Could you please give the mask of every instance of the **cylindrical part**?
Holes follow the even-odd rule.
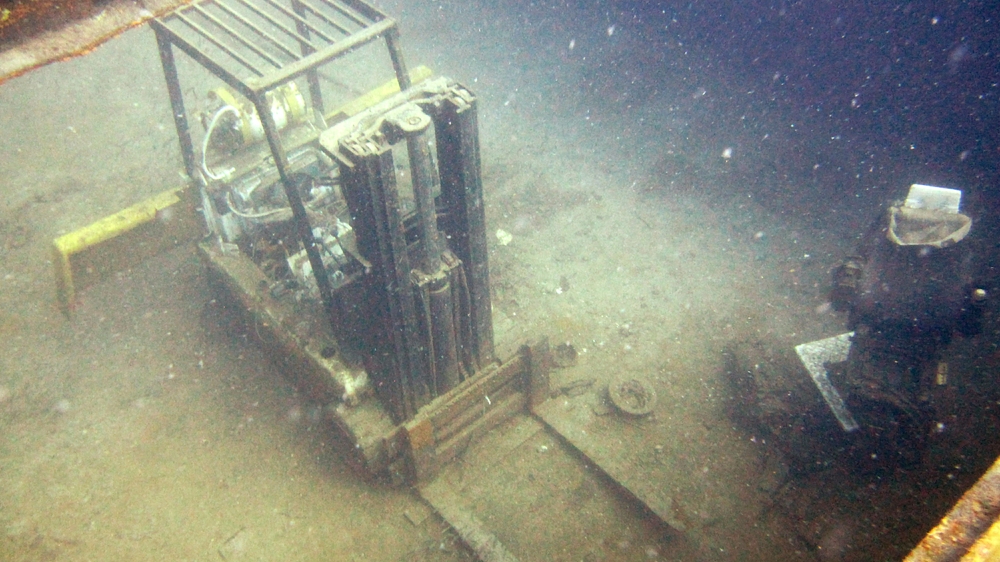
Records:
[[[417,266],[427,275],[434,275],[441,267],[439,238],[436,219],[436,210],[433,193],[439,182],[428,144],[428,133],[426,131],[410,135],[406,138],[411,170],[412,185],[418,218]]]
[[[429,288],[430,306],[430,329],[433,339],[433,343],[434,369],[433,375],[439,395],[446,392],[461,383],[456,344],[456,334],[451,286],[447,273],[438,280],[434,280]]]

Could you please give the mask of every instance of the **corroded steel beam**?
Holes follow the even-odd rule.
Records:
[[[1000,457],[994,463],[973,486],[969,488],[948,514],[925,537],[907,557],[904,562],[947,562],[965,560],[963,556],[969,553],[970,549],[1000,516]]]

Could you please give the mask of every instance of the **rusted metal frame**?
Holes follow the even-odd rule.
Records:
[[[305,42],[310,46],[318,50],[318,47],[307,41],[303,38],[293,29],[286,27],[284,23],[279,21],[269,14],[247,0],[235,0],[240,4],[276,28],[280,31],[284,32],[287,36],[301,44]]]
[[[414,481],[418,484],[430,481],[443,466],[455,458],[465,443],[498,424],[511,415],[526,408],[525,381],[528,375],[523,355],[520,351],[507,363],[495,367],[475,379],[471,379],[428,404],[412,419],[403,425]]]
[[[426,130],[406,136],[405,140],[409,156],[414,203],[416,208],[418,236],[415,249],[415,266],[428,276],[433,276],[441,267],[441,250],[437,225],[435,204],[433,198],[433,191],[438,181],[430,153]]]
[[[401,92],[411,88],[411,82],[405,61],[403,57],[400,37],[398,29],[394,21],[390,20],[385,20],[379,23],[390,22],[390,26],[384,33],[385,39],[399,87]]]
[[[320,10],[304,0],[293,0],[293,9],[297,5],[310,12],[329,26],[347,35],[351,33],[349,29],[329,17]],[[363,21],[355,22],[362,27],[366,27],[367,23]],[[296,10],[297,13],[304,18],[305,14]]]
[[[339,2],[328,0],[318,0],[323,4],[324,4],[340,13],[356,24],[362,26],[369,25],[371,22],[378,21],[385,19],[385,15],[377,11],[376,17],[366,17],[357,13],[348,6],[346,6]]]
[[[250,79],[247,84],[255,91],[264,91],[288,82],[308,71],[345,54],[350,51],[377,39],[388,30],[393,28],[395,23],[390,20],[374,24],[374,25],[358,32],[343,40],[328,46],[296,62],[289,64],[265,77]]]
[[[208,12],[198,4],[191,6],[205,18],[230,35],[237,41],[276,68],[281,68],[283,63],[244,38],[241,34],[237,32],[224,22],[220,20],[214,15]]]
[[[267,275],[243,253],[223,254],[217,250],[214,243],[209,240],[197,243],[197,249],[208,266],[209,280],[217,280],[230,296],[238,302],[237,312],[244,321],[258,328],[252,332],[260,341],[268,358],[274,360],[292,383],[315,399],[327,402],[339,400],[345,388],[334,374],[347,366],[338,358],[329,359],[322,356],[321,349],[336,342],[335,335],[325,330],[314,332],[304,338],[297,334],[294,325],[302,320],[302,311],[295,310],[290,304],[273,298],[262,286],[267,284]],[[347,456],[350,465],[363,477],[370,478],[385,473],[390,462],[402,454],[402,450],[388,450],[387,445],[395,427],[379,401],[365,396],[359,404],[331,412],[333,425],[353,447]]]
[[[448,524],[473,553],[474,559],[484,562],[519,562],[518,558],[508,550],[500,540],[476,516],[473,509],[466,507],[466,502],[451,488],[450,483],[438,480],[418,488],[420,494]]]
[[[461,331],[456,328],[456,320],[460,320],[456,308],[457,297],[456,289],[462,277],[459,273],[462,269],[462,263],[449,251],[445,251],[439,256],[438,271],[429,276],[417,271],[413,272],[412,277],[416,292],[423,307],[422,322],[423,333],[430,352],[428,356],[428,373],[433,397],[443,394],[457,385],[471,374],[465,370],[465,366],[460,360],[460,345]],[[415,250],[419,245],[419,241],[410,245],[411,251]]]
[[[324,33],[320,29],[313,25],[293,11],[278,3],[274,0],[263,0],[292,20],[298,25],[302,25],[321,39],[331,45],[335,40]],[[297,40],[307,43],[311,47],[316,49],[316,46],[311,43],[308,38],[299,34]]]
[[[481,176],[481,166],[478,136],[478,123],[475,98],[463,89],[468,98],[453,94],[446,98],[434,120],[441,187],[440,206],[447,210],[442,221],[442,228],[450,237],[449,246],[466,266],[468,290],[470,298],[469,323],[472,329],[472,352],[479,366],[486,365],[494,360],[494,340],[489,282],[488,250],[486,239],[485,206]]]
[[[382,257],[382,248],[379,243],[378,234],[380,230],[375,201],[372,196],[372,184],[381,183],[383,171],[392,167],[391,151],[389,147],[376,144],[358,143],[344,149],[340,164],[342,192],[348,207],[359,253],[371,264],[371,269],[363,279],[364,297],[361,301],[370,323],[357,330],[373,361],[365,366],[381,396],[395,419],[404,419],[410,410],[410,399],[407,389],[409,374],[408,356],[401,342],[394,335],[399,322],[394,316],[399,311],[390,307]],[[385,181],[394,182],[394,173]],[[380,161],[387,157],[388,165]]]
[[[469,323],[471,305],[468,288],[465,264],[452,251],[448,250],[443,254],[442,259],[450,280],[450,288],[452,304],[452,316],[450,320],[455,336],[456,369],[462,382],[473,376],[480,370],[481,366],[472,353],[474,338],[470,322]]]
[[[215,0],[214,4],[231,16],[234,19],[238,21],[254,33],[268,42],[293,59],[299,59],[300,55],[276,38],[259,27],[244,16],[229,6],[221,0]]]
[[[371,21],[380,21],[387,18],[385,14],[368,2],[361,0],[319,0],[330,6],[356,21],[356,17],[345,11],[345,6],[358,13],[361,17]]]
[[[167,38],[171,44],[175,46],[211,72],[217,77],[242,95],[249,98],[253,96],[255,92],[240,78],[224,67],[191,43],[184,37],[160,20],[151,20],[150,24]]]
[[[520,353],[526,363],[525,369],[528,373],[528,406],[530,411],[537,416],[537,407],[549,399],[551,395],[550,374],[552,367],[552,356],[547,338],[543,338],[530,345],[522,346]]]
[[[262,77],[265,74],[253,64],[231,48],[227,44],[187,16],[179,12],[173,14],[181,22],[185,24],[197,33],[201,37],[207,40],[225,53],[252,73]]]
[[[487,378],[487,383],[480,386],[474,385],[457,400],[441,408],[439,416],[435,422],[435,438],[440,444],[452,441],[460,432],[476,418],[483,415],[510,396],[516,393],[523,393],[526,386],[523,379],[528,364],[518,355],[511,367],[504,365],[503,371],[508,372],[512,369],[518,372],[509,376],[487,376],[493,371],[488,369],[484,375],[476,378],[474,382]]]
[[[197,165],[195,160],[193,142],[191,136],[181,87],[174,57],[171,38],[165,27],[154,19],[152,25],[156,37],[161,63],[172,108],[173,119],[178,136],[182,157],[187,175],[192,180],[197,177]]]
[[[467,380],[444,395],[435,399],[426,406],[411,420],[403,424],[403,438],[411,465],[411,476],[418,485],[430,482],[444,465],[456,458],[470,441],[483,434],[515,414],[528,410],[548,397],[548,372],[550,364],[548,342],[543,339],[533,344],[522,346],[517,353],[503,364],[494,363],[475,378]]]
[[[442,385],[438,383],[436,359],[434,351],[435,346],[434,335],[432,330],[433,320],[429,288],[427,283],[420,280],[414,280],[414,286],[415,302],[418,306],[417,312],[419,322],[426,340],[426,347],[428,351],[426,358],[426,366],[427,382],[431,396],[435,397],[442,393]]]
[[[212,280],[220,282],[230,295],[239,302],[244,319],[257,327],[253,335],[263,346],[269,357],[284,364],[284,375],[295,384],[298,389],[308,393],[314,399],[328,402],[339,401],[345,390],[341,381],[333,374],[339,369],[347,368],[338,358],[329,359],[322,357],[320,350],[335,343],[335,337],[327,327],[311,332],[306,336],[296,332],[294,325],[302,320],[302,313],[293,309],[289,303],[276,300],[266,288],[269,280],[266,274],[249,258],[243,254],[222,254],[211,240],[198,243],[198,251],[210,266],[209,272]]]
[[[484,367],[485,363],[480,363],[475,353],[476,347],[476,342],[471,319],[471,301],[465,264],[453,252],[446,255],[447,260],[454,260],[454,265],[446,260],[446,265],[450,266],[453,289],[453,297],[456,301],[453,312],[454,316],[453,323],[456,330],[458,341],[457,351],[462,371],[462,380],[473,376]]]
[[[396,350],[406,362],[401,362],[404,368],[400,373],[406,401],[400,420],[409,419],[429,398],[426,361],[430,351],[420,333],[413,288],[410,276],[412,270],[397,187],[395,181],[395,168],[389,150],[380,170],[383,181],[371,184],[371,195],[375,204],[380,258],[383,268],[382,282],[384,287],[393,327],[391,335]]]
[[[492,404],[487,407],[480,406],[464,411],[461,419],[456,419],[453,424],[455,432],[449,438],[436,440],[432,454],[425,457],[426,461],[422,468],[415,471],[418,483],[426,481],[431,478],[445,466],[461,456],[467,449],[470,443],[480,439],[490,431],[515,415],[522,414],[526,411],[527,397],[519,384],[512,382],[503,388],[504,392],[498,393],[496,398],[491,397]]]
[[[325,114],[321,87],[318,74],[317,69],[313,68],[306,73],[310,94],[310,99],[314,109],[321,115]],[[304,18],[305,16],[305,8],[301,0],[291,0],[292,9],[298,14]],[[296,25],[297,31],[307,39],[309,39],[310,35],[309,29],[304,25],[297,22]],[[315,51],[311,47],[305,44],[300,44],[302,57],[307,56]]]

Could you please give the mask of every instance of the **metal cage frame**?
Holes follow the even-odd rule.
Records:
[[[251,102],[260,118],[266,140],[295,220],[297,233],[308,255],[328,318],[333,319],[335,306],[332,290],[300,195],[291,178],[288,159],[267,100],[269,92],[303,75],[307,77],[312,106],[321,113],[324,109],[317,68],[367,44],[384,37],[400,90],[410,88],[410,78],[404,61],[396,21],[363,0],[198,0],[152,20],[186,172],[192,180],[198,177],[194,148],[173,50],[177,48]]]

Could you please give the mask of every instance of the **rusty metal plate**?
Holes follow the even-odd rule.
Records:
[[[970,551],[970,547],[983,535],[1000,516],[1000,459],[999,457],[974,486],[970,487],[948,514],[925,537],[907,557],[904,562],[940,562],[957,561]]]
[[[185,0],[17,0],[0,4],[0,83],[47,64],[86,54],[113,37],[154,17],[189,2]]]

